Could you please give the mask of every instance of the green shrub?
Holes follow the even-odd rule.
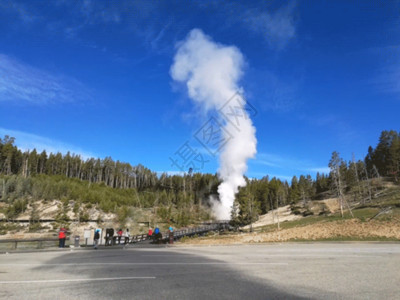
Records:
[[[43,229],[42,224],[41,226],[40,222],[33,222],[35,223],[31,223],[29,226],[29,232],[35,232],[39,231]]]
[[[83,212],[85,213],[81,214],[80,219],[81,222],[88,222],[90,220],[90,216],[89,216],[88,212]]]
[[[180,241],[181,242],[185,242],[191,239],[190,238],[189,236],[185,236],[181,238]]]
[[[19,226],[17,224],[9,223],[0,223],[0,234],[3,235],[7,234],[10,231],[14,231],[19,229]]]
[[[302,213],[302,214],[304,217],[314,215],[314,213],[312,212],[313,211],[307,210]]]
[[[24,199],[18,199],[20,200],[15,200],[15,202],[6,209],[6,217],[9,219],[15,218],[26,209],[27,205],[27,201]]]

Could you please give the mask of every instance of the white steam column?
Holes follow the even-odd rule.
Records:
[[[243,176],[247,169],[247,160],[254,157],[256,153],[256,144],[255,129],[249,116],[245,109],[245,102],[237,92],[242,92],[242,88],[237,85],[243,73],[242,69],[244,62],[243,56],[238,48],[234,46],[227,46],[216,43],[199,29],[193,29],[188,35],[186,39],[178,44],[177,50],[171,70],[171,75],[174,80],[186,83],[189,96],[196,103],[202,106],[206,111],[213,110],[218,110],[224,123],[224,128],[223,132],[226,143],[221,152],[219,159],[220,165],[218,173],[222,181],[218,189],[220,201],[213,199],[213,208],[217,218],[226,220],[230,219],[230,213],[238,188],[247,185]],[[240,122],[235,122],[235,118],[227,122],[225,116],[232,114],[231,108],[224,105],[235,95],[235,108],[241,114]]]

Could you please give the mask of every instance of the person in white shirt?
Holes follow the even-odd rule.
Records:
[[[125,244],[129,243],[130,235],[129,229],[127,228],[125,232]]]

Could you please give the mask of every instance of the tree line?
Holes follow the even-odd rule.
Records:
[[[400,172],[400,133],[393,130],[388,131],[383,131],[380,136],[378,145],[374,148],[370,146],[368,149],[368,153],[365,159],[366,167],[370,175],[371,176],[377,172],[383,176],[386,176],[394,178],[396,182],[398,181]]]
[[[82,159],[81,155],[39,152],[34,149],[30,151],[22,151],[15,146],[15,138],[8,136],[0,139],[0,174],[3,180],[0,190],[1,200],[11,202],[23,197],[36,200],[49,199],[71,199],[97,205],[105,211],[116,211],[120,205],[128,205],[134,207],[163,207],[164,214],[168,217],[169,208],[179,209],[187,213],[193,211],[193,207],[210,207],[209,199],[211,195],[217,195],[217,190],[220,183],[217,174],[187,173],[180,175],[159,174],[141,165],[132,166],[131,164],[113,160],[111,157]],[[247,186],[240,189],[237,195],[233,212],[242,224],[251,222],[259,214],[263,214],[274,208],[288,204],[305,203],[310,200],[336,196],[343,200],[342,206],[346,206],[344,194],[352,194],[355,200],[371,199],[372,193],[369,180],[384,175],[398,182],[400,162],[400,134],[394,130],[382,132],[376,148],[369,147],[367,155],[364,160],[344,161],[337,152],[333,152],[329,164],[330,170],[329,174],[317,174],[315,178],[310,175],[293,176],[291,183],[267,176],[260,179],[247,179]]]

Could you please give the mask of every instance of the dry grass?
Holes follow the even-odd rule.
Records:
[[[188,239],[183,243],[188,244],[202,245],[219,244],[237,244],[252,243],[275,242],[294,241],[299,240],[303,241],[332,240],[400,240],[400,221],[394,220],[388,221],[374,220],[367,222],[363,222],[357,219],[347,219],[343,220],[326,222],[320,222],[312,224],[267,232],[255,233],[241,233],[210,237]]]

